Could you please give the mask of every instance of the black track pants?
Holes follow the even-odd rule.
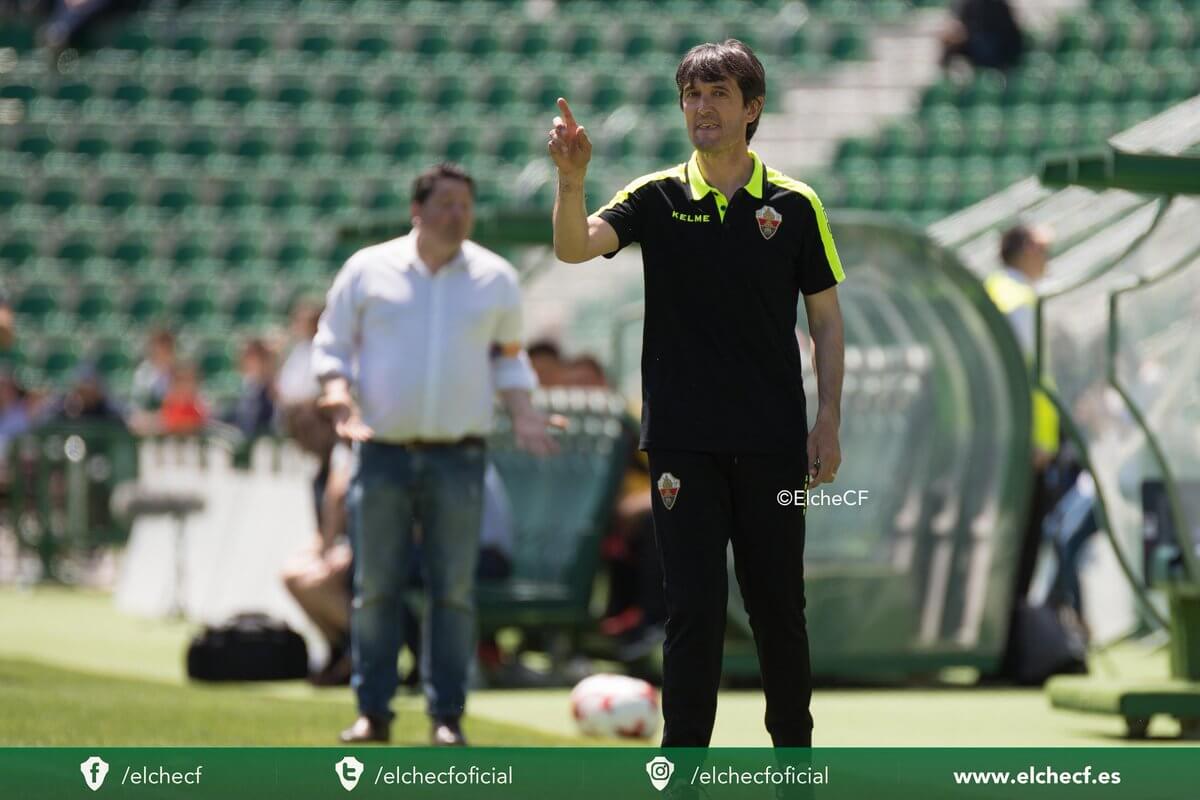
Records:
[[[803,509],[799,505],[779,503],[779,493],[806,488],[807,455],[733,455],[651,449],[649,453],[656,539],[663,567],[667,614],[663,685],[664,747],[708,746],[714,724],[721,669],[727,607],[727,543],[732,540],[736,574],[755,639],[767,705],[765,724],[776,747],[810,747],[812,733],[810,660],[804,608],[803,556],[805,533]],[[679,483],[673,506],[668,509],[659,486],[664,472]]]

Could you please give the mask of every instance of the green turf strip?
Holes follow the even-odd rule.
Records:
[[[181,686],[89,674],[22,660],[0,659],[0,746],[168,746],[210,745],[233,746],[335,746],[338,731],[353,719],[352,706],[281,699],[247,691],[245,685]],[[468,717],[463,726],[474,744],[507,745],[551,746],[576,743],[569,739],[513,725]],[[419,710],[400,710],[393,725],[393,745],[427,745],[429,719]]]

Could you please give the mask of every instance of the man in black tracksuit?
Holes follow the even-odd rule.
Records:
[[[648,451],[654,491],[653,516],[663,569],[668,613],[664,651],[664,747],[707,746],[711,740],[721,668],[727,597],[726,547],[732,541],[736,572],[756,642],[767,703],[766,725],[776,746],[812,746],[811,685],[803,583],[804,508],[784,494],[833,480],[840,462],[838,436],[843,344],[836,286],[844,277],[822,205],[811,188],[769,168],[748,148],[766,97],[763,65],[743,43],[731,40],[692,48],[679,65],[676,81],[694,155],[687,163],[634,180],[593,216],[586,216],[582,188],[592,146],[563,99],[547,145],[560,175],[553,222],[556,254],[564,261],[581,262],[637,242],[641,244],[645,276],[642,448]],[[815,347],[820,404],[813,429],[808,429],[795,317],[802,294]]]

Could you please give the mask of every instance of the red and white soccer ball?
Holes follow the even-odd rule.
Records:
[[[598,674],[586,678],[579,682],[570,694],[571,712],[582,733],[591,736],[650,738],[657,731],[661,717],[657,690],[644,680],[622,675],[610,674]]]

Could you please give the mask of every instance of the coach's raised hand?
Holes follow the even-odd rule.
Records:
[[[585,209],[584,186],[587,167],[591,157],[592,146],[584,128],[577,123],[565,99],[559,98],[557,102],[561,115],[554,118],[552,128],[549,132],[548,151],[557,168],[558,176],[552,219],[554,251],[559,260],[570,263],[580,263],[600,255],[616,251],[620,245],[617,234],[610,224],[597,215],[588,217]]]
[[[553,121],[553,126],[549,133],[548,150],[561,176],[580,177],[585,173],[591,156],[592,146],[584,128],[577,123],[565,98],[558,98],[557,104],[562,116],[556,116]]]

